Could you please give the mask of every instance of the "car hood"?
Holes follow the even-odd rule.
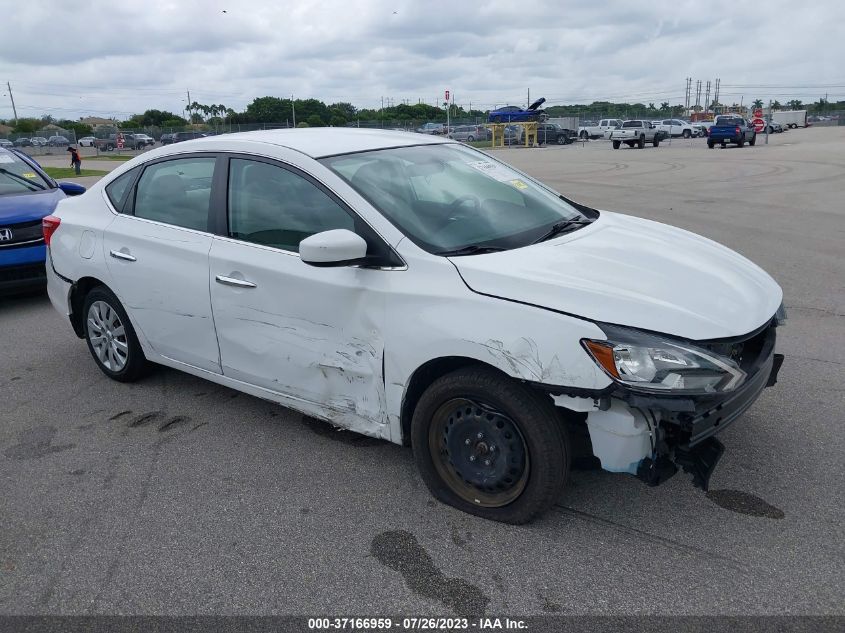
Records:
[[[496,253],[450,258],[469,287],[476,292],[504,299],[527,303],[589,319],[634,327],[697,340],[731,337],[751,332],[773,317],[782,300],[781,288],[766,272],[739,254],[706,238],[664,224],[609,212],[604,212],[593,224],[557,239],[518,249]]]
[[[0,195],[0,225],[6,225],[38,220],[52,213],[58,201],[66,196],[59,188],[42,191],[22,194]]]

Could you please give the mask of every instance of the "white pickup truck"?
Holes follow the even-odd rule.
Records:
[[[622,123],[622,119],[602,119],[596,124],[586,123],[578,128],[578,136],[580,140],[606,138],[610,131],[614,129]]]
[[[653,124],[648,121],[642,120],[632,120],[628,121],[624,121],[621,125],[610,132],[609,138],[611,141],[614,149],[619,149],[623,142],[630,147],[644,148],[646,143],[649,142],[655,147],[659,146],[660,141],[666,138],[666,132],[657,129]]]
[[[651,121],[658,129],[664,132],[671,137],[678,137],[689,138],[698,136],[702,133],[691,124],[679,119],[665,119],[660,121]]]

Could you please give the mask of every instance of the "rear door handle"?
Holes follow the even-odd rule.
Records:
[[[112,250],[110,252],[110,256],[114,258],[123,260],[131,262],[135,262],[136,258],[127,252]]]
[[[221,275],[217,275],[215,280],[219,283],[232,286],[246,288],[255,288],[256,284],[246,280]]]

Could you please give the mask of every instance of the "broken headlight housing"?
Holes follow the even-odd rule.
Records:
[[[719,355],[683,340],[613,325],[598,324],[607,336],[607,340],[582,339],[582,344],[599,366],[616,381],[631,388],[654,393],[681,394],[714,394],[732,391],[744,383],[747,375],[733,359]]]

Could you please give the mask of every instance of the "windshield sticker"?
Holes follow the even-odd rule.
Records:
[[[519,189],[524,189],[529,188],[527,184],[521,180],[517,179],[510,181],[510,184]]]
[[[518,174],[501,164],[484,161],[474,161],[466,164],[471,167],[495,180],[515,185],[516,182],[515,178]],[[521,181],[517,181],[525,185]]]
[[[29,179],[33,179],[37,177],[36,173],[30,172],[25,172],[20,175],[23,177]]]

